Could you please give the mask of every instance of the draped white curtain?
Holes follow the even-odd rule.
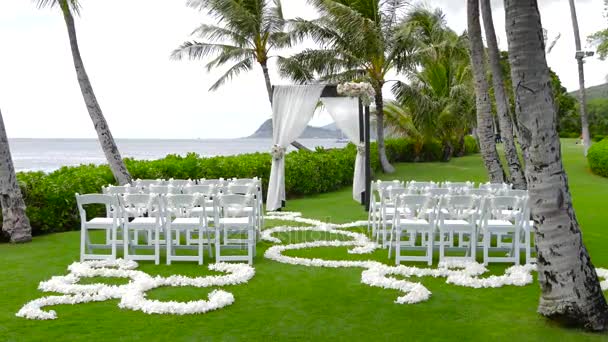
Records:
[[[314,114],[320,96],[325,85],[298,85],[296,86],[275,86],[273,94],[273,144],[285,150],[289,144],[301,135]],[[267,196],[267,210],[272,211],[276,210],[282,207],[282,203],[285,199],[285,159],[284,154],[278,158],[273,157]]]
[[[343,97],[339,98],[322,98],[321,100],[329,114],[331,115],[337,126],[346,136],[351,142],[358,146],[358,150],[355,163],[355,169],[353,181],[353,190],[352,194],[354,200],[361,202],[361,193],[365,191],[365,157],[363,148],[360,145],[358,107],[358,98],[350,97],[346,98]]]

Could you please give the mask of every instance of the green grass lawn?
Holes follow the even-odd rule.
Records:
[[[269,245],[260,242],[254,265],[257,274],[245,285],[221,287],[235,295],[235,304],[207,314],[182,316],[152,315],[117,308],[118,300],[69,306],[65,305],[47,308],[57,310],[58,320],[36,321],[14,317],[15,313],[28,301],[47,294],[37,291],[38,283],[53,276],[66,274],[66,267],[79,257],[79,232],[69,232],[38,237],[28,245],[0,245],[0,340],[18,341],[63,340],[69,341],[92,340],[173,340],[177,341],[226,340],[476,340],[558,341],[608,340],[608,336],[561,328],[535,313],[540,290],[537,283],[523,287],[506,287],[494,289],[472,289],[446,284],[444,278],[423,278],[417,279],[433,293],[429,301],[412,305],[398,305],[393,302],[401,293],[360,284],[361,269],[353,268],[326,269],[287,265],[264,259],[262,255]],[[608,194],[608,180],[591,174],[581,150],[572,140],[563,140],[564,157],[577,214],[583,229],[585,242],[597,267],[608,267],[608,241],[604,228],[608,215],[605,198]],[[470,156],[443,163],[397,164],[397,173],[383,178],[414,179],[419,180],[484,181],[486,176],[479,156]],[[304,216],[338,223],[364,219],[366,215],[360,206],[351,199],[351,188],[336,192],[289,201],[286,210],[303,212]],[[293,251],[285,254],[337,260],[354,259],[372,259],[391,264],[384,249],[363,257],[347,255],[346,248],[320,248],[315,250]],[[149,273],[162,275],[181,274],[192,276],[211,274],[207,267],[186,263],[156,266],[143,261],[139,269]],[[150,291],[147,296],[154,299],[187,301],[205,297],[213,289],[184,288],[161,288]],[[125,283],[120,279],[97,278],[93,281],[115,284]],[[501,274],[506,266],[491,265],[491,273]],[[267,227],[282,223],[269,221]],[[213,261],[206,257],[205,264]]]

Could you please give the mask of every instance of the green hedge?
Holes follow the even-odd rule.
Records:
[[[596,143],[591,146],[588,152],[587,158],[592,172],[596,174],[604,177],[608,177],[608,138]]]
[[[34,234],[71,230],[80,228],[74,193],[99,193],[102,186],[114,183],[113,175],[106,165],[83,165],[74,167],[63,167],[51,173],[35,172],[21,172],[17,175],[27,207],[27,212]],[[272,157],[269,153],[258,153],[204,158],[192,153],[185,156],[169,155],[162,159],[149,161],[126,159],[126,165],[134,179],[154,179],[161,178],[190,179],[230,177],[247,178],[255,176],[262,178],[264,188],[267,189]],[[350,144],[342,149],[326,149],[318,148],[315,152],[297,151],[288,154],[286,158],[286,193],[289,198],[333,191],[352,184],[356,146]],[[421,143],[406,139],[388,139],[385,145],[390,162],[437,161],[441,159],[443,149],[440,143],[436,141]],[[380,170],[376,144],[372,142],[372,170]],[[478,146],[471,136],[465,140],[465,148],[470,154],[477,151],[470,146]]]

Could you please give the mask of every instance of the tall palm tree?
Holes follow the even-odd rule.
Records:
[[[206,65],[208,71],[230,64],[227,71],[210,87],[210,91],[216,90],[228,81],[244,72],[251,71],[257,63],[262,70],[269,100],[272,106],[272,85],[269,73],[268,63],[275,51],[292,46],[293,37],[289,33],[284,31],[285,21],[280,0],[274,0],[270,2],[266,0],[188,0],[187,5],[198,10],[205,10],[218,21],[217,25],[203,24],[194,30],[192,35],[204,41],[195,40],[184,43],[171,54],[172,58],[178,60],[185,58],[192,60],[199,60],[206,59],[213,55]],[[301,149],[306,149],[302,144],[293,141],[294,146]]]
[[[395,172],[386,155],[384,140],[384,104],[383,87],[386,82],[386,74],[392,70],[401,71],[409,61],[411,43],[406,35],[401,34],[399,27],[401,20],[400,10],[405,4],[406,0],[393,0],[389,1],[373,0],[366,1],[352,0],[309,0],[321,15],[318,19],[308,21],[301,19],[292,20],[294,31],[301,37],[310,37],[321,47],[317,49],[307,49],[289,58],[279,58],[279,66],[281,73],[297,82],[311,82],[319,78],[324,81],[336,82],[353,81],[369,81],[375,91],[375,99],[377,130],[377,142],[379,157],[383,170],[388,173]]]
[[[582,50],[576,9],[574,0],[569,0],[573,30],[575,40],[576,56],[579,80],[579,107],[581,119],[582,136],[584,148],[584,155],[586,156],[591,143],[587,113],[587,106],[585,86],[584,63],[585,54]]]
[[[503,169],[496,149],[494,127],[491,111],[491,103],[489,95],[489,86],[486,78],[485,53],[481,33],[479,10],[479,0],[467,0],[467,18],[470,49],[471,66],[473,70],[476,97],[477,117],[477,131],[482,157],[491,182],[496,183],[504,182],[505,178]]]
[[[77,39],[73,13],[79,14],[80,5],[78,0],[34,0],[40,8],[47,7],[54,7],[59,6],[62,12],[67,28],[73,60],[77,76],[78,81],[87,109],[92,120],[102,148],[114,177],[119,184],[126,184],[130,183],[132,179],[127,169],[118,149],[95,95],[81,57]]]
[[[517,105],[516,114],[523,140],[528,146],[529,159],[526,165],[526,174],[536,232],[537,264],[541,295],[538,311],[543,315],[569,325],[576,325],[594,330],[605,330],[608,326],[608,306],[601,290],[596,272],[583,242],[579,224],[574,211],[566,174],[562,162],[559,137],[556,128],[556,113],[550,75],[545,56],[540,14],[536,0],[505,0],[506,26],[512,77]]]
[[[407,108],[413,118],[414,123],[423,136],[425,140],[440,139],[444,145],[444,159],[449,159],[454,151],[454,143],[463,145],[465,136],[474,126],[474,93],[472,88],[470,63],[468,54],[466,37],[458,35],[448,27],[443,14],[440,10],[431,11],[425,8],[416,8],[409,12],[405,20],[404,27],[409,33],[417,45],[415,58],[417,67],[404,72],[410,81],[409,85],[398,81],[393,87],[393,91],[401,105]]]
[[[31,241],[31,228],[29,220],[26,214],[26,207],[18,184],[12,159],[8,140],[3,120],[2,114],[0,111],[0,202],[2,209],[2,231],[9,236],[11,243],[23,243]]]
[[[504,85],[503,72],[500,61],[500,55],[493,22],[490,0],[481,0],[481,9],[484,25],[486,39],[488,47],[487,51],[492,77],[497,114],[501,137],[503,141],[504,151],[509,171],[509,175],[510,181],[516,189],[526,189],[526,182],[514,139],[512,116],[510,112],[510,107]]]

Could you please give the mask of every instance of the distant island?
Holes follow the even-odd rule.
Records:
[[[308,126],[299,138],[304,139],[339,139],[346,138],[341,131],[337,127],[335,123],[333,123],[320,127],[312,126]],[[272,138],[272,119],[268,119],[251,135],[245,138]],[[371,138],[375,141],[376,135],[375,128],[372,124]]]
[[[300,138],[305,139],[338,139],[343,137],[342,132],[338,129],[334,123],[321,127],[307,126],[307,127],[300,137]],[[268,119],[251,135],[245,138],[272,138],[272,119]]]

